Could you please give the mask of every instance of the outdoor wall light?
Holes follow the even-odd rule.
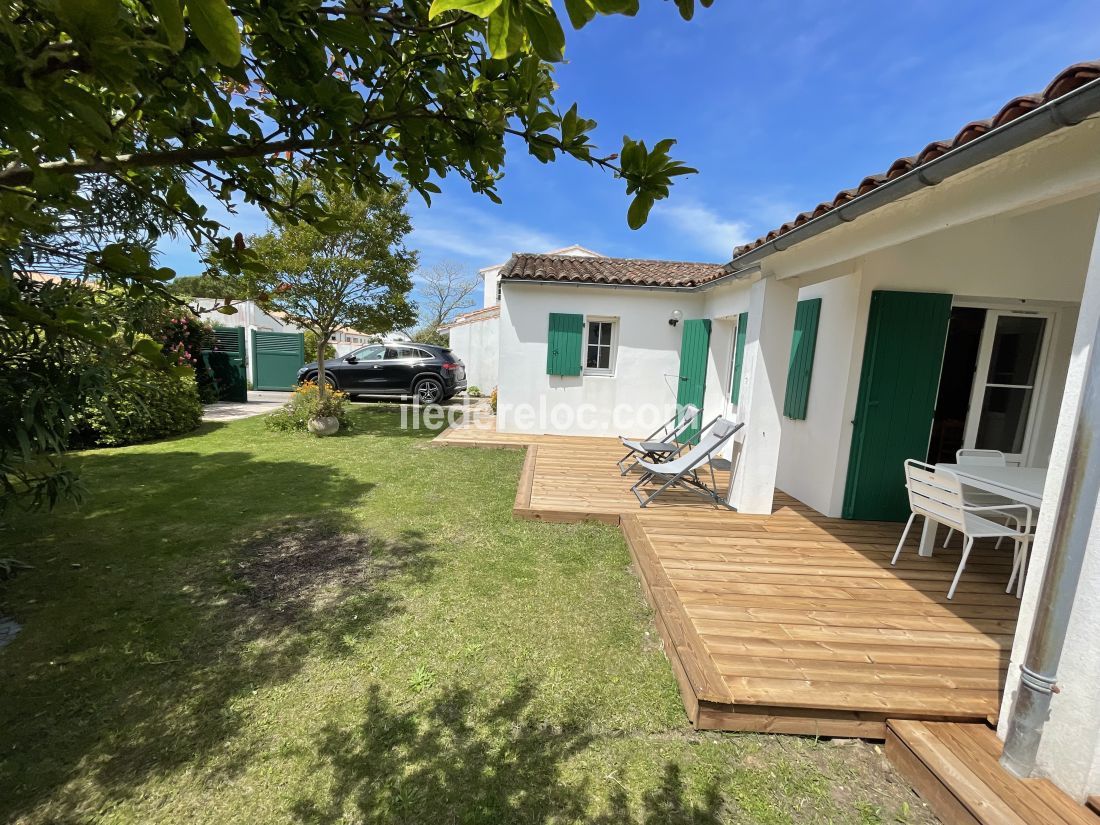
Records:
[[[683,313],[677,309],[673,310],[669,318],[668,322],[670,326],[674,327],[683,319]]]

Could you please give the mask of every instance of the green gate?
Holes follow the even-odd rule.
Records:
[[[245,349],[245,329],[241,327],[230,327],[214,326],[212,340],[207,340],[203,355],[204,362],[217,383],[219,401],[247,402],[247,391]],[[211,350],[228,356],[228,364],[217,357],[210,359]]]
[[[251,341],[251,357],[253,380],[253,388],[257,390],[291,390],[296,383],[298,371],[305,362],[304,341],[304,333],[284,333],[253,330]]]
[[[854,424],[842,516],[848,519],[902,521],[910,514],[902,465],[907,458],[926,459],[952,302],[950,294],[875,291],[872,295]]]
[[[709,350],[709,340],[711,329],[711,322],[708,318],[683,321],[679,374],[679,383],[677,397],[677,406],[678,410],[691,403],[701,410],[703,406]],[[698,420],[685,430],[687,440],[695,440],[700,430],[700,421]]]

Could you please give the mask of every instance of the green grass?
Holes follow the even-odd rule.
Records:
[[[204,428],[192,435],[160,443],[85,453],[75,459],[92,494],[82,506],[20,517],[0,534],[3,551],[35,566],[0,590],[0,615],[15,615],[25,629],[0,655],[0,819],[18,822],[187,823],[864,822],[868,811],[905,812],[906,821],[924,821],[911,794],[883,772],[880,756],[864,744],[846,748],[805,739],[692,733],[618,530],[601,525],[549,525],[514,520],[510,511],[523,454],[515,451],[431,448],[428,435],[401,431],[393,406],[356,407],[355,432],[328,439],[268,433],[259,418]]]

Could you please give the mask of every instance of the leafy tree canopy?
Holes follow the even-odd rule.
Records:
[[[166,285],[168,290],[173,295],[184,298],[205,298],[216,299],[229,298],[235,300],[246,300],[253,296],[248,295],[243,286],[215,276],[209,273],[205,273],[201,275],[176,277]]]
[[[407,300],[418,255],[404,247],[403,239],[413,229],[404,208],[408,197],[403,190],[390,187],[358,196],[346,189],[330,187],[319,192],[318,200],[333,217],[324,233],[306,222],[293,223],[276,216],[273,231],[251,239],[250,245],[258,263],[245,277],[246,292],[257,295],[259,303],[265,310],[281,313],[288,321],[317,335],[316,348],[326,345],[335,330],[349,326],[365,334],[385,332],[407,325],[415,316],[415,307]]]

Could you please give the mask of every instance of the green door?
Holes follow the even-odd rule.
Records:
[[[683,321],[677,401],[678,410],[687,404],[693,404],[702,411],[706,380],[711,322],[708,318]],[[689,439],[693,439],[698,435],[700,427],[698,421],[685,431],[685,436]]]
[[[245,332],[244,326],[229,327],[215,326],[213,330],[213,339],[207,342],[208,349],[203,352],[208,367],[214,374],[218,385],[219,401],[247,402],[247,394]],[[209,349],[214,349],[228,356],[229,365],[211,366],[209,359]]]
[[[872,295],[848,469],[843,512],[845,519],[903,521],[910,515],[904,483],[903,461],[910,458],[926,459],[953,296],[944,294],[875,291]]]
[[[299,368],[305,363],[304,352],[304,335],[300,333],[283,333],[254,330],[252,334],[251,349],[254,390],[289,390],[294,388]]]

